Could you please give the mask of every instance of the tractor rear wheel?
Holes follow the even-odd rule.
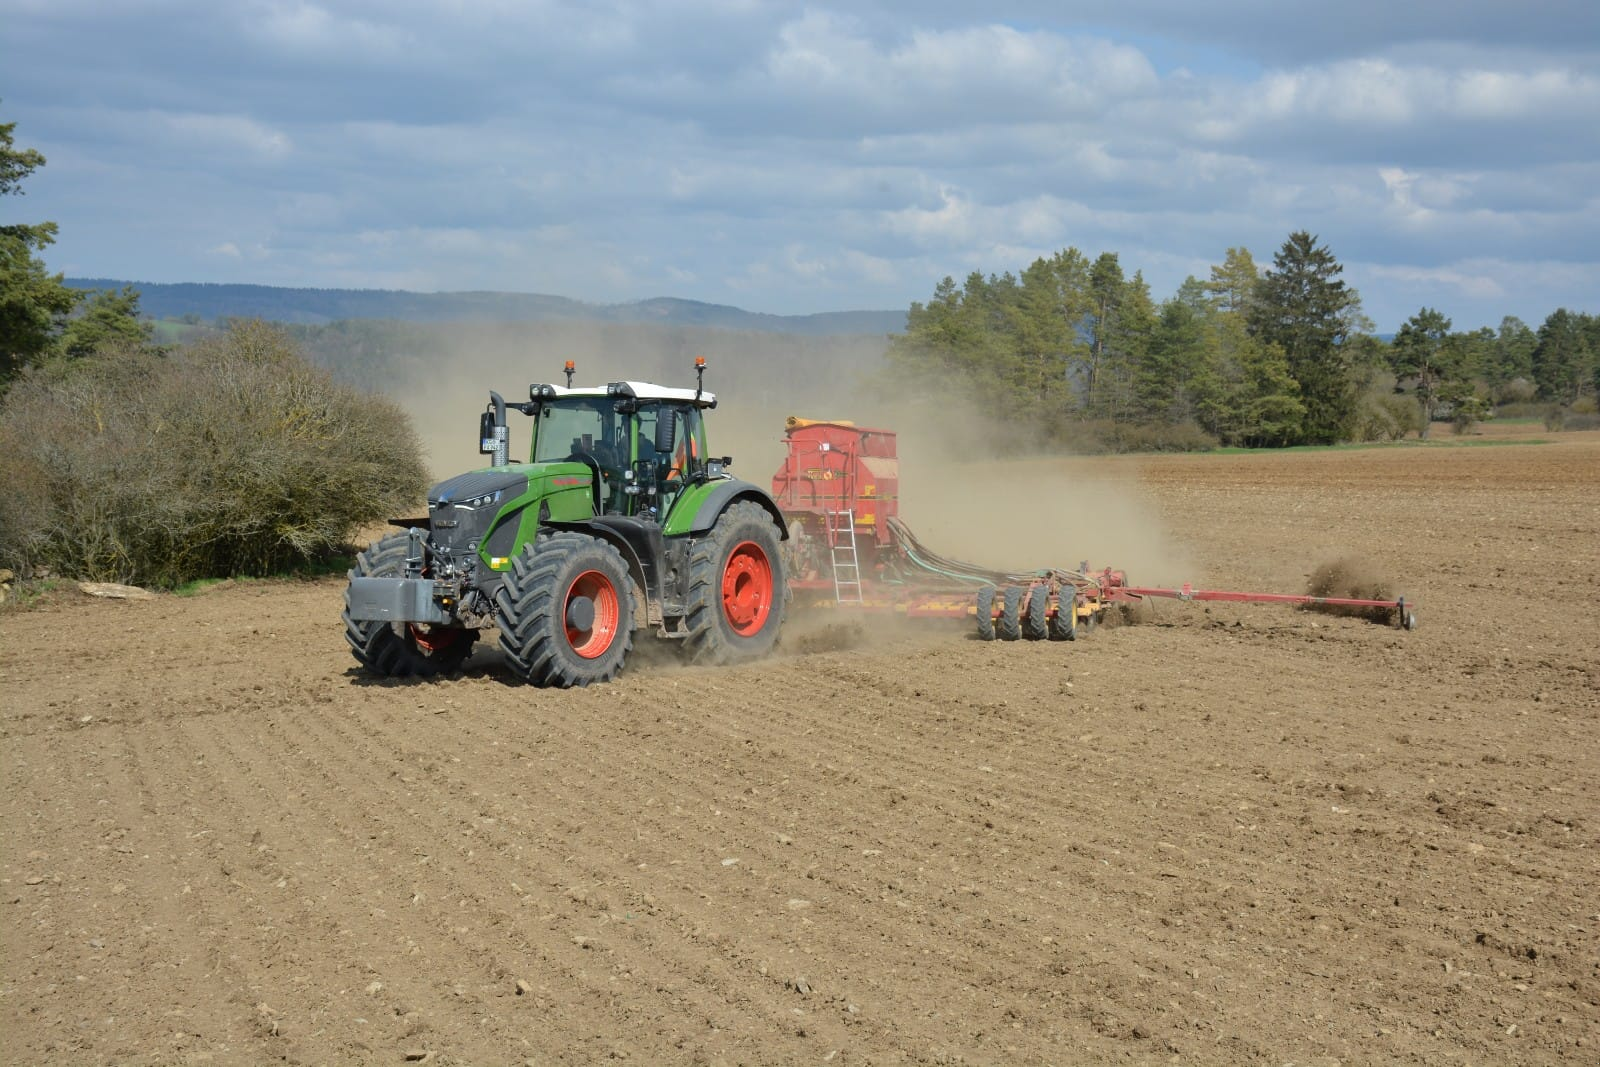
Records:
[[[521,551],[494,597],[502,651],[512,671],[529,683],[544,687],[571,688],[612,680],[622,668],[632,644],[634,614],[630,576],[620,553],[610,544],[584,534],[566,532],[543,536]]]
[[[996,631],[993,607],[997,590],[992,586],[986,585],[979,589],[976,595],[976,630],[979,640],[992,641],[996,639]]]
[[[1015,585],[1007,585],[1002,592],[1002,609],[997,624],[997,633],[1001,640],[1014,641],[1021,637],[1020,609],[1023,595],[1026,591],[1023,587]]]
[[[427,678],[455,670],[469,656],[478,632],[472,629],[370,620],[357,620],[350,617],[347,591],[345,609],[342,615],[346,639],[356,660],[369,672],[377,676]],[[406,533],[396,533],[385,537],[359,554],[349,577],[400,577],[404,575],[410,540]]]
[[[1027,588],[1026,610],[1021,621],[1022,635],[1029,640],[1043,640],[1047,638],[1048,587],[1041,583],[1036,583]]]
[[[777,525],[765,508],[753,502],[743,501],[732,504],[718,519],[709,537],[696,541],[690,553],[685,645],[689,657],[699,663],[730,663],[756,659],[768,653],[776,642],[785,613],[786,591]]]
[[[1070,588],[1064,588],[1059,594],[1056,614],[1049,619],[1049,637],[1054,640],[1075,640],[1077,629],[1076,594]]]

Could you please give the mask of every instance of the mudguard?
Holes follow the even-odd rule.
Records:
[[[647,598],[647,603],[661,601],[665,593],[663,571],[667,561],[660,526],[631,517],[607,515],[575,520],[547,519],[541,526],[551,531],[571,531],[585,533],[611,543],[618,549],[632,577]]]
[[[762,506],[772,517],[778,528],[780,541],[788,538],[787,524],[776,503],[766,491],[750,482],[729,478],[702,483],[687,490],[674,507],[662,532],[668,537],[687,535],[699,536],[710,532],[725,509],[737,500],[750,500]]]

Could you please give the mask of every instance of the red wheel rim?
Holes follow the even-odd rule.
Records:
[[[771,610],[773,595],[772,567],[766,553],[758,543],[746,541],[736,546],[729,557],[722,580],[722,598],[725,617],[736,634],[747,637],[759,632],[767,620]]]
[[[611,647],[619,630],[620,618],[620,600],[611,579],[601,572],[591,570],[578,575],[569,588],[562,605],[562,619],[567,639],[574,652],[581,657],[591,659],[600,657]],[[574,602],[585,598],[593,603],[594,620],[588,628],[575,627],[570,621],[570,610]]]
[[[463,637],[463,631],[456,628],[443,627],[425,628],[416,624],[407,624],[409,633],[416,646],[427,653],[434,654],[452,647]]]

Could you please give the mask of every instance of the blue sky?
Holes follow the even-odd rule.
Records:
[[[0,0],[0,120],[18,122],[17,142],[47,154],[22,197],[0,200],[0,221],[54,219],[62,230],[46,261],[68,275],[301,286],[547,292],[601,303],[671,295],[778,313],[907,306],[947,275],[1014,270],[1064,247],[1118,252],[1125,270],[1142,269],[1159,300],[1242,244],[1265,266],[1291,230],[1308,229],[1332,248],[1383,333],[1426,304],[1470,329],[1515,313],[1535,325],[1556,306],[1600,312],[1600,6],[1594,0],[1292,3],[1275,0],[1122,0],[1118,3],[863,3],[409,0]]]

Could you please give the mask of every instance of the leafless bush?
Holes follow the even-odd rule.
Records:
[[[1544,417],[1544,425],[1546,429],[1554,432],[1569,431],[1580,431],[1600,429],[1600,413],[1580,411],[1577,405],[1567,408],[1560,405],[1552,405],[1547,411]]]
[[[1494,401],[1500,406],[1532,404],[1537,395],[1537,386],[1527,378],[1519,376],[1497,386],[1494,391]]]
[[[1358,405],[1354,425],[1356,439],[1367,442],[1401,440],[1409,433],[1420,430],[1420,408],[1413,396],[1373,389],[1363,394]]]
[[[354,530],[415,504],[426,480],[419,443],[403,413],[390,402],[340,385],[304,360],[279,330],[258,322],[241,322],[222,335],[167,356],[116,350],[25,376],[8,394],[0,411],[0,563],[28,575],[45,566],[57,574],[167,586],[202,577],[272,573],[328,554],[346,544]]]

